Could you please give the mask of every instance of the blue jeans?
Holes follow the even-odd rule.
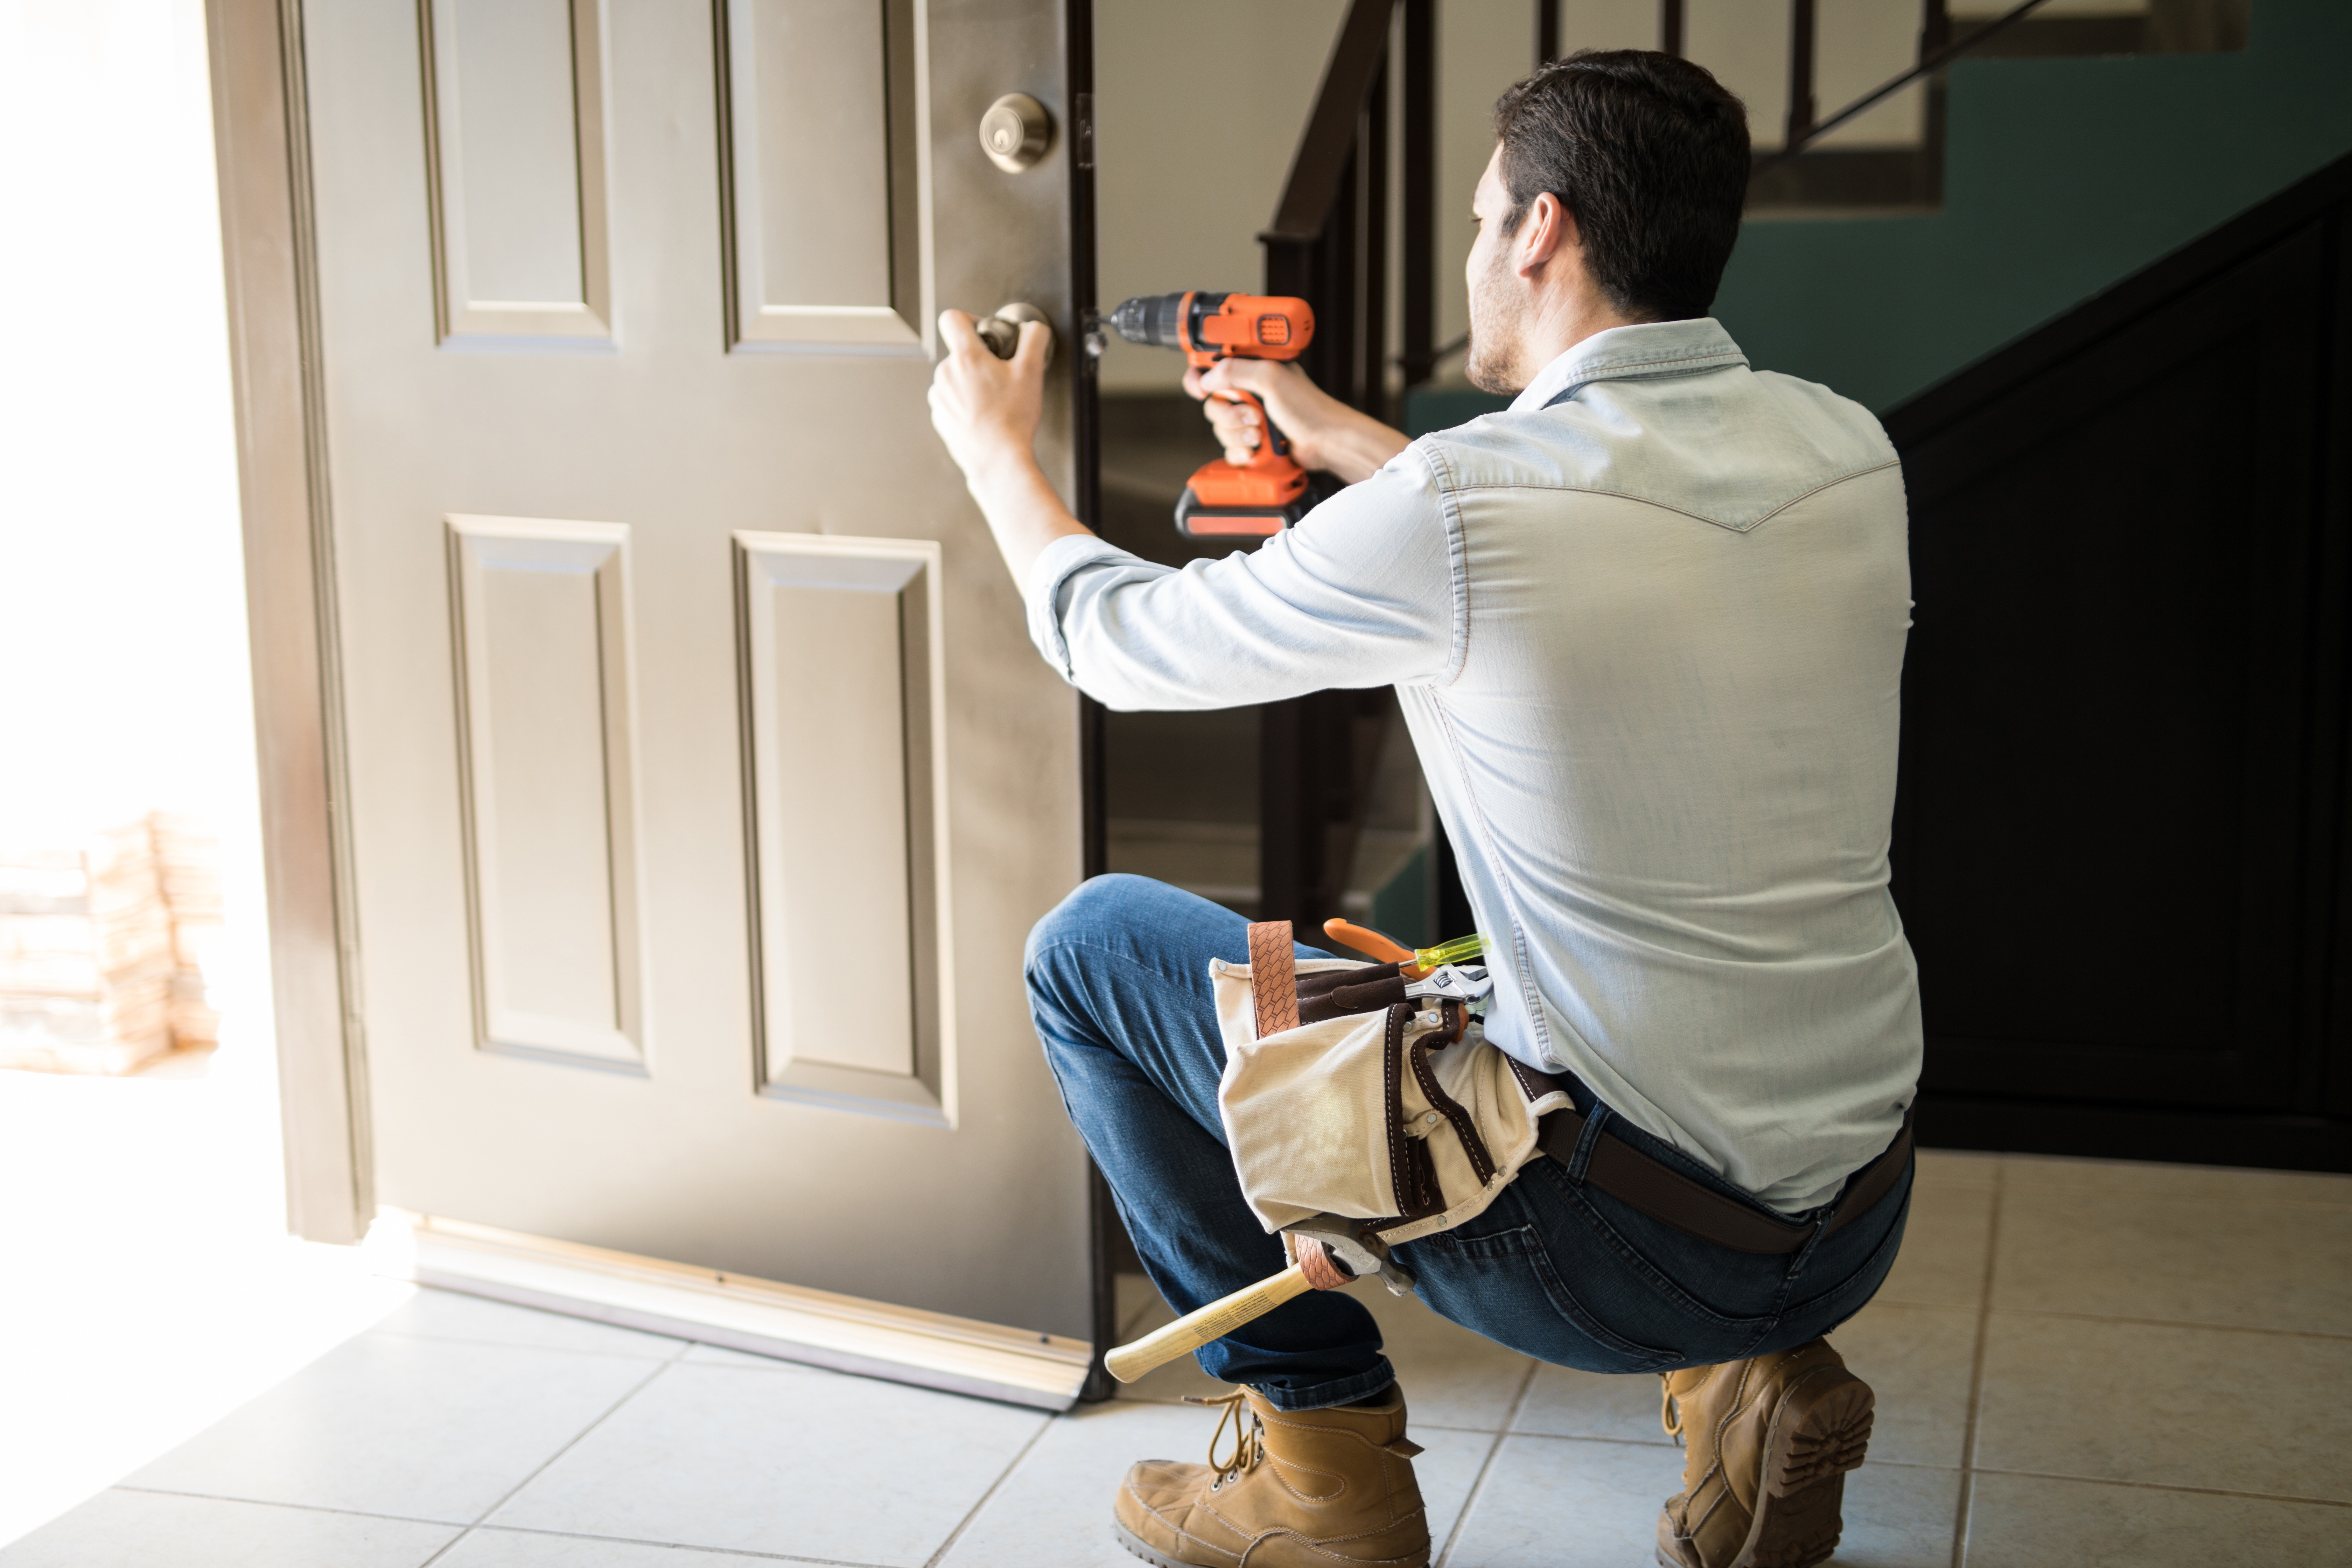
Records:
[[[1431,1309],[1486,1337],[1547,1362],[1599,1373],[1655,1373],[1790,1348],[1826,1333],[1867,1303],[1893,1265],[1908,1212],[1910,1170],[1864,1215],[1830,1236],[1818,1210],[1813,1237],[1790,1255],[1752,1256],[1704,1240],[1638,1211],[1580,1179],[1601,1128],[1714,1191],[1753,1204],[1738,1188],[1611,1113],[1577,1085],[1570,1089],[1588,1128],[1573,1162],[1536,1158],[1478,1218],[1394,1251]],[[1151,879],[1115,874],[1086,882],[1032,931],[1024,962],[1033,1017],[1071,1117],[1107,1179],[1147,1272],[1171,1306],[1186,1312],[1283,1268],[1283,1248],[1248,1210],[1223,1142],[1216,1097],[1224,1059],[1208,975],[1211,959],[1246,963],[1245,921],[1223,908]],[[1201,1349],[1198,1362],[1213,1378],[1255,1386],[1279,1409],[1314,1409],[1377,1395],[1394,1380],[1374,1319],[1350,1290],[1306,1294]],[[1300,958],[1330,956],[1300,945]]]

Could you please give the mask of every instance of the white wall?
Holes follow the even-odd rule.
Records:
[[[200,0],[0,0],[0,210],[8,214],[9,243],[0,247],[0,298],[10,300],[5,375],[0,377],[0,843],[130,819],[159,805],[198,813],[228,829],[253,811],[253,765],[236,479],[203,10]]]
[[[1096,10],[1099,300],[1106,310],[1129,295],[1195,289],[1255,290],[1264,285],[1263,258],[1255,236],[1270,221],[1346,6],[1345,0],[1286,0],[1276,5],[1247,0],[1098,0]],[[1176,353],[1125,344],[1113,336],[1102,365],[1106,391],[1172,391],[1182,369]]]

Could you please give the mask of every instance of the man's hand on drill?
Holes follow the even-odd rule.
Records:
[[[1037,555],[1056,538],[1091,532],[1071,516],[1037,466],[1033,447],[1042,420],[1045,374],[1052,331],[1040,322],[1024,323],[1014,357],[1000,362],[978,337],[970,315],[950,309],[940,317],[940,331],[947,352],[936,368],[929,396],[933,426],[966,478],[968,489],[981,507],[1016,583],[1023,581]]]
[[[1208,396],[1218,390],[1256,394],[1291,446],[1292,456],[1305,468],[1331,472],[1349,484],[1368,479],[1410,443],[1405,436],[1322,392],[1294,363],[1234,358],[1219,362],[1206,371],[1188,370],[1183,385],[1189,395],[1206,400],[1204,409],[1229,461],[1243,465],[1251,459],[1265,437],[1254,410]]]

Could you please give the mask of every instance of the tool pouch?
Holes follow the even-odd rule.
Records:
[[[1538,1151],[1537,1121],[1570,1100],[1557,1084],[1507,1057],[1445,1005],[1408,1000],[1396,965],[1296,960],[1289,921],[1252,924],[1249,965],[1213,962],[1212,978],[1227,1060],[1219,1090],[1220,1117],[1246,1201],[1268,1233],[1322,1214],[1365,1221],[1382,1242],[1396,1244],[1451,1228],[1480,1214]]]

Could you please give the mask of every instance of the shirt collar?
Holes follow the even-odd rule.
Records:
[[[1593,381],[1678,375],[1748,364],[1747,358],[1717,321],[1711,318],[1634,324],[1603,331],[1580,342],[1543,368],[1509,406],[1513,413],[1542,408]]]

